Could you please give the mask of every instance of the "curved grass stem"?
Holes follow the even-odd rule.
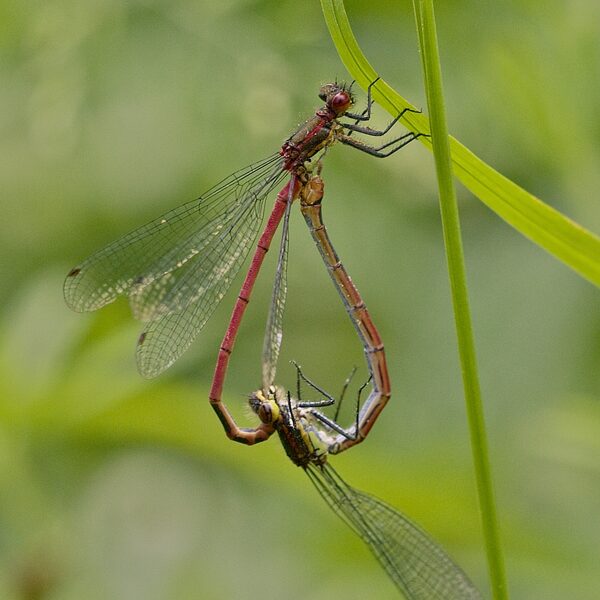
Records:
[[[481,201],[516,230],[589,281],[600,287],[600,238],[594,234],[516,184],[487,164],[457,140],[450,136],[449,141],[454,176]],[[339,56],[352,77],[364,89],[379,76],[364,55],[353,34],[345,10],[343,0],[321,0],[325,20]],[[380,77],[373,89],[373,99],[394,117],[404,108],[413,106]],[[408,113],[402,119],[402,123],[413,132],[429,133],[431,128],[426,114]],[[426,148],[431,149],[431,143],[428,137],[422,137],[418,139]]]

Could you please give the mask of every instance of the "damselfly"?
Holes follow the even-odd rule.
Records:
[[[90,311],[98,309],[122,295],[128,296],[134,317],[147,323],[138,340],[136,353],[139,371],[146,377],[156,376],[175,362],[190,345],[222,299],[252,246],[263,218],[265,199],[286,177],[290,178],[280,192],[259,241],[234,312],[224,347],[232,346],[243,313],[264,257],[279,224],[301,188],[300,179],[307,163],[337,141],[377,157],[389,156],[420,135],[410,132],[378,147],[370,146],[352,136],[354,132],[377,137],[387,133],[409,108],[404,109],[381,132],[364,125],[371,117],[373,83],[368,89],[367,108],[360,114],[349,112],[355,102],[351,90],[343,84],[331,83],[321,87],[319,95],[324,104],[289,137],[278,152],[231,175],[199,198],[172,210],[101,249],[68,273],[63,289],[67,304],[76,311]],[[344,117],[354,122],[341,121]]]

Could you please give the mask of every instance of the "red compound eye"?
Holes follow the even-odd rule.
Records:
[[[351,103],[351,99],[349,93],[345,91],[338,92],[331,100],[330,103],[331,108],[337,112],[342,111],[348,108]]]

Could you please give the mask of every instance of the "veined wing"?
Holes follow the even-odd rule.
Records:
[[[177,276],[181,270],[185,272],[181,279],[185,286],[186,279],[196,282],[197,288],[184,298],[188,301],[177,311],[169,311],[167,306],[163,311],[156,310],[138,341],[137,352],[138,369],[143,376],[150,378],[158,375],[176,361],[189,346],[207,321],[227,291],[241,264],[255,240],[259,226],[262,221],[264,203],[260,202],[260,213],[256,204],[247,207],[250,214],[241,216],[221,236],[216,247],[219,251],[212,251],[196,265],[185,265],[177,271],[168,274],[153,284],[154,291],[158,290],[158,286],[164,279]],[[160,306],[161,300],[157,300],[158,304],[154,303],[154,307]],[[196,272],[187,273],[190,268]],[[169,291],[177,290],[176,286]]]
[[[321,466],[310,464],[306,471],[321,495],[336,513],[364,540],[396,585],[409,600],[480,600],[481,596],[465,574],[430,536],[405,516],[385,503],[346,484],[332,467],[327,464]]]
[[[147,283],[132,289],[130,293],[130,304],[135,317],[144,321],[150,321],[173,312],[183,311],[190,303],[199,302],[207,312],[204,324],[220,300],[243,262],[254,241],[263,218],[264,200],[279,181],[288,175],[278,164],[272,176],[259,180],[250,187],[245,186],[243,200],[236,204],[235,210],[230,210],[214,223],[209,233],[211,238],[205,243],[203,252],[196,250],[192,256],[177,268]],[[224,288],[221,280],[228,282]]]
[[[287,293],[287,262],[289,243],[289,221],[295,185],[291,183],[289,187],[289,195],[283,219],[281,238],[276,271],[263,345],[262,360],[262,389],[267,390],[274,383],[278,359],[280,353],[283,335],[283,316]]]
[[[196,271],[187,264],[207,260],[214,265],[218,263],[222,245],[219,241],[225,239],[242,215],[249,213],[249,207],[261,203],[274,186],[285,177],[280,156],[276,154],[234,173],[199,198],[172,210],[160,217],[133,231],[98,251],[69,273],[64,283],[64,293],[67,304],[76,311],[95,310],[111,302],[119,295],[133,296],[132,305],[135,315],[150,319],[165,310],[180,310],[188,304],[200,283],[187,278]],[[181,276],[160,280],[185,266]],[[253,240],[256,234],[255,230],[247,232]],[[252,223],[256,229],[260,220],[256,219]],[[174,287],[173,301],[168,300]]]

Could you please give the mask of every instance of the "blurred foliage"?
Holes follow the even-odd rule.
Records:
[[[0,182],[2,209],[0,315],[0,597],[8,599],[162,599],[328,598],[395,598],[397,593],[366,549],[325,507],[301,471],[292,467],[276,441],[251,449],[227,442],[206,400],[218,345],[235,295],[233,289],[194,346],[170,373],[153,382],[142,381],[135,371],[134,346],[138,328],[123,301],[92,315],[71,315],[60,297],[62,280],[69,268],[95,249],[164,210],[196,196],[230,172],[273,151],[294,125],[315,107],[318,84],[345,75],[328,38],[317,2],[111,0],[0,1]],[[597,560],[600,543],[600,323],[597,292],[463,193],[461,202],[470,288],[509,578],[513,598],[589,600],[600,590]],[[486,591],[486,584],[431,158],[416,144],[387,162],[335,147],[327,158],[325,216],[340,255],[363,293],[388,349],[395,396],[367,442],[334,463],[350,483],[388,500],[430,531]],[[599,186],[600,5],[592,0],[569,2],[504,1],[493,5],[464,1],[436,6],[451,132],[504,174],[596,232],[600,231],[600,204],[593,200]],[[364,369],[360,348],[299,215],[293,214],[289,291],[280,383],[293,387],[294,373],[287,361],[296,358],[311,378],[335,393],[354,364]],[[424,105],[410,2],[351,1],[346,5],[358,38],[378,71],[416,105]],[[244,396],[259,384],[261,345],[274,256],[269,256],[232,359],[225,400],[245,415]]]

